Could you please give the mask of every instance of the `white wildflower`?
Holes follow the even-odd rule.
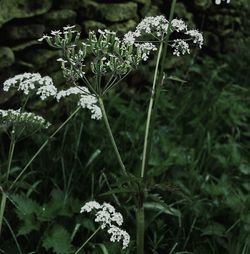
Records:
[[[102,119],[102,113],[100,107],[96,105],[93,105],[89,108],[92,114],[91,117],[91,119],[99,120]],[[81,101],[79,104],[81,105]]]
[[[187,53],[190,54],[190,51],[188,43],[183,40],[179,39],[176,39],[172,45],[171,45],[174,49],[173,55],[180,56],[181,54],[183,55]]]
[[[198,44],[199,47],[201,48],[203,44],[204,41],[203,36],[198,30],[194,29],[195,30],[189,30],[185,32],[185,34],[190,36],[193,40],[193,43]]]
[[[82,207],[80,212],[90,212],[95,211],[95,222],[101,223],[100,224],[101,229],[103,229],[107,228],[107,232],[111,235],[110,237],[110,241],[113,242],[118,242],[122,241],[123,248],[121,249],[124,249],[128,247],[130,241],[130,237],[128,233],[124,230],[118,227],[122,225],[123,223],[123,217],[120,212],[116,212],[115,208],[111,205],[107,203],[103,203],[102,205],[95,201],[92,201],[88,202]],[[117,226],[112,223],[115,223],[119,226]]]
[[[51,31],[51,35],[55,36],[56,35],[61,35],[63,33],[59,30],[55,30],[57,31]]]
[[[56,97],[58,101],[62,98],[67,97],[71,95],[78,95],[79,97],[78,105],[82,107],[82,108],[86,108],[90,110],[92,119],[100,120],[102,117],[101,109],[96,105],[98,101],[97,100],[96,96],[92,95],[87,87],[83,87],[77,86],[76,87],[72,87],[66,90],[62,90],[58,92]]]
[[[160,16],[151,17],[147,17],[142,20],[137,26],[134,35],[136,37],[138,37],[144,34],[152,34],[158,37],[162,37],[166,32],[167,34],[168,26],[168,22],[166,18],[162,15],[158,15]]]
[[[90,212],[95,209],[96,210],[102,209],[100,208],[102,207],[98,202],[94,201],[90,201],[86,203],[81,209],[80,213],[87,212],[89,213]]]
[[[48,128],[50,125],[44,118],[33,113],[27,112],[21,112],[21,110],[19,109],[17,110],[10,109],[6,110],[0,110],[0,123],[10,125],[15,125],[20,124],[37,128]]]
[[[131,45],[133,45],[135,42],[135,38],[136,36],[134,35],[136,34],[130,31],[129,32],[125,34],[123,39],[124,43]]]
[[[8,91],[12,88],[16,88],[18,91],[22,91],[27,96],[30,92],[35,91],[37,95],[39,95],[42,100],[43,100],[51,96],[55,97],[57,93],[57,90],[53,83],[52,79],[48,76],[43,77],[38,73],[25,73],[14,76],[14,77],[7,80],[3,83],[3,90],[7,92]]]
[[[141,49],[142,53],[142,60],[145,61],[147,60],[151,51],[156,51],[157,49],[157,47],[153,44],[149,42],[145,42],[147,43],[141,43],[143,44],[136,43],[135,46],[140,49]]]
[[[105,35],[106,31],[104,31],[100,29],[98,29],[98,33],[102,34],[100,35]],[[107,29],[107,31],[108,31],[108,30]]]
[[[69,26],[71,25],[68,25],[62,28],[64,29],[62,30],[66,31],[71,30],[76,27],[75,25]]]
[[[99,210],[101,211],[96,212],[95,217],[95,222],[99,222],[101,224],[101,228],[103,229],[107,227],[110,227],[111,225],[111,214],[107,211],[103,210]]]
[[[44,40],[51,39],[52,37],[47,35],[43,35],[43,37],[38,39],[39,42],[42,42]]]
[[[113,225],[108,229],[107,233],[108,232],[111,235],[110,240],[112,242],[118,242],[122,240],[123,242],[123,248],[121,249],[125,249],[127,248],[130,241],[130,237],[128,233],[125,231],[121,229],[120,228]]]
[[[171,26],[172,30],[179,32],[184,31],[188,30],[187,29],[187,26],[183,20],[181,19],[173,19],[171,23]]]
[[[65,64],[66,63],[68,63],[68,61],[67,61],[62,58],[58,58],[57,61]]]

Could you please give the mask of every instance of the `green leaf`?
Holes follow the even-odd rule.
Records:
[[[42,246],[48,251],[50,249],[52,249],[54,253],[59,254],[68,254],[72,252],[73,247],[71,244],[70,234],[69,234],[65,228],[60,225],[55,225],[48,233],[43,240]]]
[[[23,195],[13,195],[11,196],[11,200],[17,208],[16,212],[21,222],[21,224],[19,227],[18,231],[18,235],[25,235],[35,230],[39,230],[40,226],[40,222],[38,221],[36,216],[39,211],[41,211],[41,208],[39,204],[31,199],[22,194]]]
[[[170,76],[168,77],[167,78],[167,79],[179,82],[184,83],[188,82],[175,76]]]
[[[201,231],[203,231],[202,235],[204,236],[207,235],[212,235],[222,237],[224,236],[226,230],[224,226],[218,223],[214,223],[208,226],[204,229]]]
[[[163,203],[153,202],[146,202],[144,205],[145,208],[148,209],[160,211],[163,213],[164,213],[175,216],[180,217],[181,215],[180,211],[167,205]]]

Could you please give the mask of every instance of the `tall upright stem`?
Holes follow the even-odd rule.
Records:
[[[126,175],[127,173],[126,169],[122,160],[117,146],[111,129],[107,116],[106,111],[104,106],[103,101],[101,97],[98,98],[100,107],[102,112],[104,122],[112,145],[117,158],[120,166],[124,174]]]
[[[151,150],[152,141],[156,112],[161,90],[160,83],[158,85],[157,82],[162,82],[164,75],[164,66],[166,58],[168,44],[169,40],[170,33],[170,24],[166,36],[164,39],[164,43],[162,40],[159,48],[157,58],[155,69],[153,82],[148,110],[144,140],[142,159],[141,172],[140,177],[144,180],[146,168],[147,168]],[[136,211],[137,242],[137,254],[144,254],[144,244],[145,224],[144,203],[143,199],[142,202]],[[171,8],[169,18],[169,24],[171,23],[173,18],[176,2],[178,0],[172,0]],[[160,71],[158,70],[160,66]]]
[[[11,133],[11,139],[9,151],[8,158],[7,166],[6,179],[6,183],[7,183],[9,178],[11,166],[16,141],[15,140],[15,135],[14,128]],[[1,236],[3,220],[6,204],[7,199],[7,195],[4,189],[1,186],[2,196],[0,208],[0,238]]]
[[[150,128],[152,111],[154,103],[156,87],[156,84],[159,67],[160,60],[162,52],[163,44],[163,42],[161,42],[160,45],[158,52],[155,70],[154,74],[153,85],[152,87],[150,100],[148,110],[147,118],[146,123],[146,127],[144,139],[144,143],[143,150],[142,159],[141,174],[141,178],[144,178],[146,164],[147,160],[148,150],[148,140]]]
[[[144,178],[145,172],[148,162],[150,154],[152,139],[153,127],[159,98],[161,89],[157,83],[157,79],[159,83],[163,78],[164,72],[164,65],[166,57],[168,44],[170,33],[170,26],[171,25],[169,25],[166,37],[163,45],[163,42],[161,42],[160,47],[158,53],[156,65],[154,75],[153,83],[152,87],[150,100],[147,117],[145,134],[144,141],[143,153],[142,162],[141,173],[141,177]],[[178,0],[173,0],[171,6],[171,8],[169,18],[169,24],[171,24],[171,22],[173,18],[176,2]],[[160,66],[160,72],[159,69],[159,64]],[[160,62],[160,58],[161,60],[161,65]],[[157,78],[159,75],[158,79]]]

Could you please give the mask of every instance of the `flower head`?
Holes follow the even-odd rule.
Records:
[[[101,110],[97,104],[97,99],[95,95],[91,94],[88,88],[83,86],[82,87],[78,86],[74,86],[76,87],[71,87],[68,89],[59,91],[56,97],[58,101],[62,99],[63,98],[73,95],[76,95],[78,98],[78,105],[82,107],[82,108],[86,108],[90,110],[92,119],[100,120],[102,118],[102,114]]]
[[[81,209],[80,213],[87,212],[94,212],[95,214],[95,222],[101,223],[100,224],[101,229],[107,229],[108,234],[110,234],[110,241],[114,242],[118,242],[122,241],[123,249],[127,248],[130,241],[130,237],[128,233],[124,230],[119,227],[117,227],[123,225],[123,216],[118,211],[117,213],[114,207],[108,203],[103,203],[102,205],[95,201],[90,201],[85,204]]]
[[[125,34],[123,39],[124,43],[130,45],[134,45],[139,48],[142,47],[149,46],[148,42],[150,37],[155,41],[156,38],[159,42],[163,42],[166,40],[168,33],[172,34],[174,32],[173,37],[179,36],[179,34],[182,34],[182,39],[177,38],[173,40],[170,46],[174,49],[173,54],[179,56],[186,53],[190,54],[190,46],[187,42],[191,41],[196,44],[201,48],[203,44],[203,37],[201,33],[197,30],[193,29],[189,31],[185,22],[181,19],[174,18],[171,23],[162,15],[154,17],[147,17],[142,20],[137,26],[134,32],[129,32]],[[144,52],[142,55],[142,60],[147,60],[149,54]],[[156,48],[151,42],[150,48],[146,47],[149,50],[156,50]],[[146,42],[145,44],[144,39],[146,35]],[[139,46],[143,44],[144,46]]]
[[[53,83],[52,79],[48,76],[43,77],[38,73],[23,73],[6,80],[3,84],[3,90],[7,92],[8,91],[12,88],[16,88],[18,91],[22,91],[27,96],[30,92],[35,91],[37,95],[39,95],[42,100],[44,100],[49,97],[55,97],[57,93],[57,90]]]
[[[21,110],[20,109],[16,110],[11,109],[5,110],[1,110],[0,108],[0,124],[7,126],[7,127],[12,126],[19,127],[23,127],[27,130],[35,130],[39,129],[48,128],[51,124],[44,119],[44,118],[33,113],[27,112],[21,112]]]

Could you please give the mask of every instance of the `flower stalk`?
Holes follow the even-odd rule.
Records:
[[[82,245],[74,254],[78,254],[90,240],[98,233],[101,228],[101,226],[97,228],[90,236]]]
[[[98,98],[98,99],[100,107],[102,112],[103,118],[108,134],[113,147],[115,153],[118,160],[120,166],[124,174],[127,175],[127,172],[121,157],[112,132],[109,122],[104,105],[103,101],[101,97]]]
[[[160,45],[158,52],[155,70],[154,75],[153,83],[152,87],[150,100],[148,110],[145,133],[144,140],[143,152],[142,159],[141,174],[141,178],[144,178],[145,171],[146,165],[148,161],[147,156],[148,158],[148,151],[149,147],[148,145],[150,128],[151,123],[151,119],[152,111],[154,103],[156,88],[157,77],[159,68],[159,65],[161,57],[163,46],[163,42],[161,42]]]
[[[14,127],[11,133],[11,139],[9,151],[8,158],[7,168],[6,177],[6,183],[7,183],[9,178],[12,161],[15,147],[16,142],[15,137],[15,136]],[[4,215],[6,204],[7,199],[7,195],[4,189],[1,186],[2,196],[2,197],[0,209],[0,236],[1,238],[2,227]]]
[[[155,69],[151,94],[148,110],[144,140],[142,159],[141,172],[140,176],[144,181],[145,173],[147,168],[151,150],[153,133],[156,112],[161,90],[160,84],[164,79],[164,65],[166,58],[168,44],[170,35],[170,31],[171,27],[169,25],[167,31],[166,37],[160,41],[160,46],[158,52]],[[137,245],[137,254],[143,254],[144,252],[145,225],[145,217],[143,201],[142,202],[141,207],[137,208],[136,213],[136,227],[137,233],[136,237]],[[173,0],[171,6],[170,14],[169,19],[169,24],[172,22],[175,9],[176,1],[178,0]]]
[[[31,164],[41,152],[46,146],[53,137],[69,122],[76,114],[81,108],[82,107],[79,107],[61,124],[48,138],[40,147],[37,151],[25,166],[19,174],[12,183],[9,189],[10,191],[13,188],[16,183],[20,178],[26,171]]]

